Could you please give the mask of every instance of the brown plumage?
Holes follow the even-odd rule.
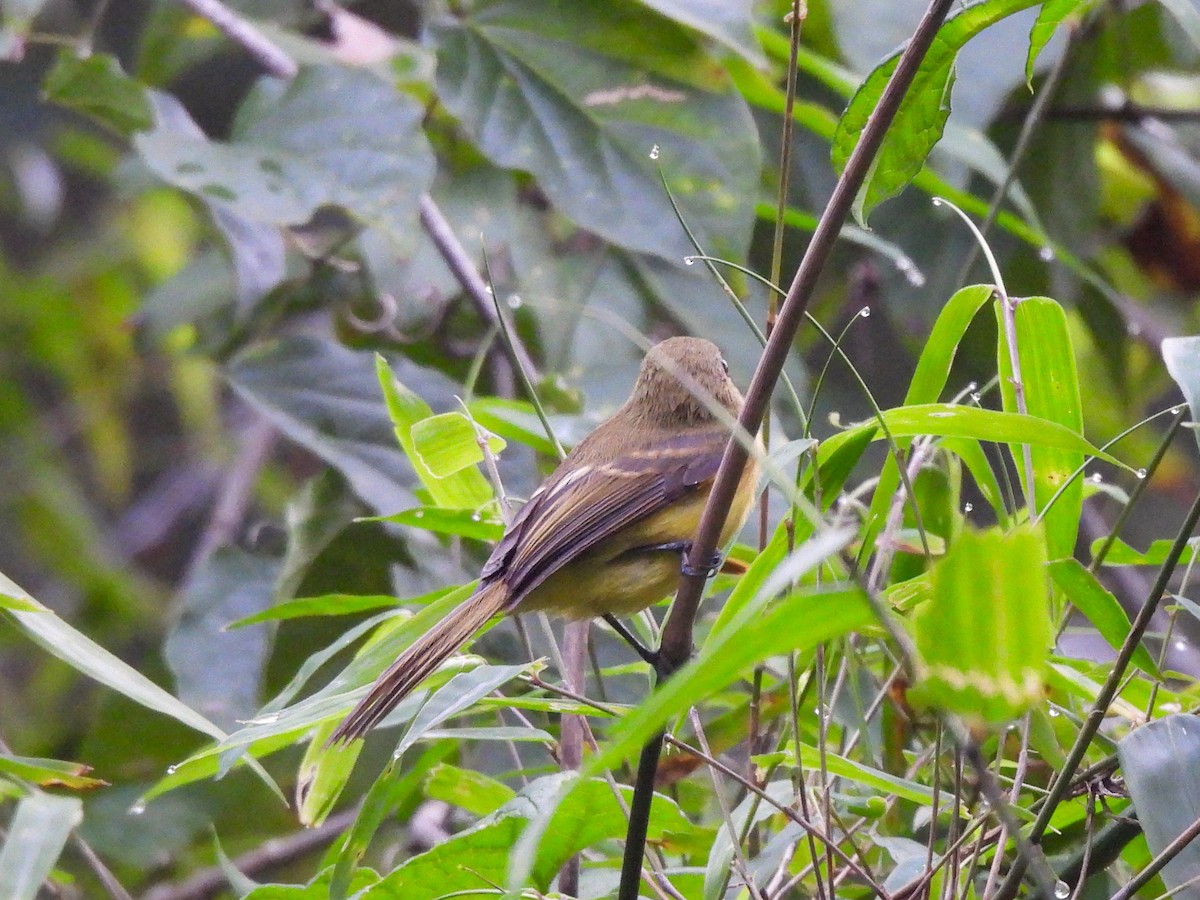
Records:
[[[476,592],[406,650],[380,678],[329,739],[333,742],[362,737],[492,617],[501,613],[547,610],[572,618],[637,612],[672,592],[679,578],[681,551],[660,546],[688,542],[693,535],[730,433],[713,412],[717,406],[735,418],[744,403],[715,344],[701,338],[677,337],[662,342],[648,352],[629,400],[577,446],[526,503],[484,566]],[[721,536],[722,545],[740,529],[753,501],[759,467],[751,457]]]

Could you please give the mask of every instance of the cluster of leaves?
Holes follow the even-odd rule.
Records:
[[[36,375],[14,368],[0,422],[21,438],[44,395],[85,410],[62,460],[21,462],[30,483],[13,514],[50,570],[79,588],[71,615],[0,576],[4,644],[34,650],[23,708],[64,712],[6,720],[4,740],[92,765],[0,751],[0,796],[13,811],[0,857],[0,896],[34,897],[45,880],[97,890],[108,874],[144,883],[168,862],[179,877],[213,857],[242,897],[435,897],[549,891],[570,858],[585,854],[579,896],[611,895],[626,824],[628,770],[645,740],[668,727],[675,752],[660,766],[644,890],[689,897],[866,896],[911,891],[979,897],[1019,859],[1043,892],[1125,882],[1200,816],[1194,655],[1176,649],[1200,611],[1177,585],[1153,643],[1104,584],[1117,571],[1135,605],[1156,604],[1177,564],[1193,562],[1186,532],[1139,553],[1112,533],[1077,555],[1086,510],[1103,502],[1136,515],[1153,472],[1179,475],[1181,451],[1155,453],[1167,369],[1195,409],[1199,351],[1191,340],[1167,344],[1164,365],[1121,326],[1173,322],[1154,279],[1188,291],[1188,271],[1170,256],[1147,258],[1140,208],[1171,222],[1194,201],[1194,159],[1141,123],[1090,138],[1034,136],[1038,166],[1018,179],[983,128],[1054,57],[1065,103],[1118,83],[1139,104],[1161,101],[1160,68],[1196,68],[1200,19],[1179,0],[1113,14],[1095,0],[986,0],[961,7],[942,27],[857,199],[845,262],[883,259],[893,321],[924,321],[907,393],[882,406],[852,378],[807,380],[798,360],[788,371],[807,403],[778,403],[765,482],[772,528],[735,551],[748,571],[716,580],[691,663],[652,693],[645,668],[599,629],[586,697],[563,690],[503,624],[435,675],[365,746],[325,747],[331,728],[398,653],[464,597],[487,545],[502,533],[500,485],[519,496],[624,392],[648,338],[681,330],[717,339],[741,381],[753,370],[761,344],[742,314],[761,320],[774,288],[738,269],[694,264],[712,256],[766,270],[775,225],[804,230],[878,104],[919,6],[862,28],[863,4],[810,1],[797,58],[806,89],[791,110],[799,132],[786,171],[762,163],[787,105],[785,2],[479,0],[424,10],[403,38],[329,4],[318,30],[298,3],[245,26],[241,47],[269,71],[245,86],[210,67],[202,93],[229,92],[225,124],[204,123],[185,76],[228,46],[211,23],[164,3],[145,22],[134,54],[92,52],[106,11],[68,36],[39,33],[40,2],[6,5],[0,49],[12,60],[60,44],[38,75],[45,100],[74,112],[54,151],[62,165],[109,185],[124,237],[9,267],[16,331]],[[151,562],[166,540],[130,537],[129,497],[160,497],[153,514],[185,521],[196,507],[170,505],[186,477],[257,508],[284,526],[235,541],[220,503],[197,550],[184,527],[184,564]],[[931,193],[984,217],[989,184],[1011,202],[994,216],[1004,273],[1031,296],[1015,302],[989,285],[963,288],[961,228],[930,213]],[[341,836],[279,883],[260,886],[230,864],[221,846],[250,849],[299,822]],[[454,833],[396,863],[383,832],[436,800],[457,809]],[[598,741],[578,774],[559,771],[562,716],[583,716]],[[168,405],[175,446],[145,460],[135,419]],[[109,689],[83,729],[73,726],[72,670]],[[820,393],[874,415],[829,433],[814,423]],[[1195,848],[1172,856],[1148,889],[1178,888],[1200,871]],[[842,270],[820,305],[833,316],[858,279]],[[161,665],[129,634],[165,629]],[[996,78],[955,80],[974,48]],[[1099,813],[1094,797],[1118,765],[1126,783]],[[531,651],[564,668],[550,628]],[[1126,475],[1084,477],[1084,466],[1121,461]],[[223,425],[220,399],[255,421]],[[146,610],[173,593],[169,622]],[[833,358],[829,347],[804,338],[811,359]],[[651,615],[634,626],[652,644],[658,626]],[[1161,566],[1153,589],[1131,566]],[[1016,844],[1014,826],[1050,855]],[[83,459],[88,487],[65,473]],[[1091,175],[1105,192],[1069,189]],[[116,542],[96,524],[117,517]]]

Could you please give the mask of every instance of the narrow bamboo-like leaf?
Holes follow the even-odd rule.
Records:
[[[1044,538],[1037,528],[1025,525],[1007,533],[995,528],[984,531],[965,530],[944,558],[931,569],[932,597],[916,611],[913,621],[918,656],[918,683],[908,692],[912,702],[951,711],[975,723],[996,725],[1015,718],[1044,698],[1045,675],[1053,639],[1045,561]]]
[[[549,439],[534,406],[528,402],[501,398],[482,397],[468,403],[468,410],[475,421],[492,432],[510,441],[530,446],[545,456],[552,458],[556,456],[556,448]],[[568,449],[576,443],[595,426],[596,422],[583,416],[551,415],[549,419],[552,430],[562,445]]]
[[[286,620],[307,617],[348,615],[396,606],[398,602],[397,598],[384,595],[327,594],[322,596],[298,598],[272,607],[256,614],[230,623],[227,628],[232,629],[267,621]]]
[[[1013,13],[1035,4],[1038,0],[986,0],[980,3],[965,7],[942,25],[901,104],[875,161],[872,172],[860,191],[855,207],[855,216],[862,224],[875,206],[897,193],[915,177],[922,167],[928,154],[940,137],[950,110],[949,101],[957,53],[965,43],[981,31]],[[840,173],[844,168],[898,63],[900,55],[898,51],[875,68],[859,87],[838,124],[832,151],[835,170]]]
[[[1200,716],[1179,713],[1154,721],[1132,731],[1120,741],[1118,748],[1121,770],[1152,854],[1160,853],[1187,828],[1200,818]],[[1166,887],[1176,897],[1196,897],[1195,879],[1200,878],[1200,841],[1192,840],[1162,869],[1161,876]]]
[[[363,746],[362,741],[354,741],[344,744],[327,745],[327,741],[337,724],[335,720],[319,725],[309,743],[297,771],[296,804],[300,823],[306,827],[315,827],[320,825],[332,810],[351,774]]]
[[[376,355],[376,372],[398,440],[417,473],[420,480],[439,507],[478,509],[492,499],[492,490],[484,476],[475,467],[468,467],[444,477],[435,476],[424,463],[417,448],[412,432],[418,423],[432,417],[432,411],[424,400],[400,384],[385,359]]]
[[[929,435],[968,438],[1004,443],[1024,443],[1075,451],[1121,465],[1114,457],[1090,444],[1085,438],[1055,422],[1028,415],[950,404],[922,404],[883,411],[883,418],[895,438]],[[862,439],[863,432],[869,432],[872,440],[882,439],[878,422],[871,420],[849,428],[822,442],[818,451],[818,459],[823,462],[841,452],[847,443]]]
[[[35,607],[35,612],[7,608],[0,612],[19,629],[50,654],[62,660],[84,674],[148,708],[169,716],[198,731],[221,740],[226,736],[220,728],[135,670],[130,666],[71,627],[50,610],[40,604],[4,575],[0,573],[0,592]]]
[[[79,790],[85,790],[108,785],[105,781],[87,776],[92,768],[85,764],[60,760],[22,757],[0,754],[0,773],[5,773],[34,783],[42,787],[61,786]]]
[[[1168,557],[1174,542],[1170,539],[1154,540],[1145,551],[1139,551],[1118,538],[1112,544],[1103,561],[1103,565],[1110,566],[1133,565],[1161,566]],[[1194,560],[1197,548],[1200,544],[1200,538],[1191,538],[1179,559],[1181,565],[1189,564]],[[1090,553],[1094,557],[1108,540],[1107,538],[1098,538],[1091,544]]]
[[[450,509],[435,507],[421,507],[382,517],[377,520],[419,528],[437,533],[491,542],[497,542],[503,535],[504,525],[494,505],[490,504],[482,509]]]
[[[44,881],[49,875],[71,832],[83,819],[82,803],[78,798],[49,795],[38,791],[28,795],[19,803],[0,853],[0,896],[8,900],[35,900]]]
[[[481,773],[442,763],[431,771],[425,782],[425,793],[428,798],[442,801],[462,808],[475,815],[483,816],[494,812],[516,796],[516,792],[504,784]]]
[[[1073,605],[1087,617],[1114,650],[1119,650],[1129,632],[1130,623],[1127,615],[1113,594],[1105,589],[1095,577],[1074,558],[1051,561],[1048,568],[1051,576]],[[1144,644],[1140,644],[1134,652],[1133,663],[1153,678],[1161,679],[1161,673]]]
[[[1029,297],[1017,301],[1015,310],[1016,342],[1026,409],[1029,415],[1054,422],[1081,436],[1083,425],[1082,405],[1072,341],[1065,314],[1060,304],[1047,297]],[[1041,445],[1030,447],[1034,477],[1034,496],[1044,525],[1050,559],[1066,558],[1073,553],[1082,509],[1083,479],[1077,476],[1060,494],[1060,489],[1082,464],[1085,451]],[[1011,412],[1019,410],[1004,322],[1003,300],[997,299],[996,306],[1000,383],[1004,409]],[[1017,470],[1023,484],[1026,476],[1024,465],[1018,463]],[[1020,460],[1024,450],[1014,445],[1011,452]],[[1058,492],[1053,507],[1045,509],[1045,505]]]
[[[453,750],[451,742],[439,742],[427,748],[408,771],[401,773],[399,759],[393,758],[368,791],[361,804],[358,815],[347,835],[328,878],[327,900],[344,900],[353,886],[358,863],[364,855],[372,837],[385,818],[418,795],[426,773],[447,758]]]
[[[960,342],[981,308],[993,296],[994,290],[990,285],[972,285],[959,290],[946,302],[932,328],[920,356],[904,401],[905,406],[935,403],[945,389]],[[895,457],[890,453],[885,461],[872,497],[871,509],[867,519],[868,529],[864,539],[870,545],[883,526],[887,512],[901,481]],[[897,439],[899,450],[906,450],[910,442],[906,439]]]
[[[5,609],[26,612],[37,612],[44,611],[44,607],[37,603],[28,599],[0,594],[0,609]]]
[[[1009,515],[1005,503],[1005,499],[995,472],[979,441],[965,438],[941,438],[938,442],[938,446],[956,455],[964,464],[974,480],[977,488],[990,505],[999,524],[1006,526],[1009,521]],[[969,508],[964,507],[964,512],[970,512]]]

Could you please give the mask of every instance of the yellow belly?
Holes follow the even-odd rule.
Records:
[[[709,491],[700,490],[658,513],[635,523],[553,574],[521,601],[515,611],[524,612],[544,610],[573,619],[589,618],[608,613],[627,615],[648,607],[674,592],[679,580],[682,558],[680,551],[639,551],[635,549],[659,544],[692,540]],[[718,542],[722,547],[741,529],[755,496],[758,468],[752,461],[747,467]]]

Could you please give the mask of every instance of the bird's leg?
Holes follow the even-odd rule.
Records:
[[[605,613],[602,618],[612,627],[614,631],[628,643],[639,657],[649,664],[657,672],[661,656],[658,652],[650,650],[644,645],[611,613]]]
[[[693,566],[688,563],[688,556],[692,546],[692,542],[687,540],[670,542],[638,548],[644,551],[671,551],[680,552],[682,556],[681,573],[687,576],[701,576],[707,578],[711,577],[721,570],[722,558],[719,550],[714,550],[704,564],[700,566]]]

